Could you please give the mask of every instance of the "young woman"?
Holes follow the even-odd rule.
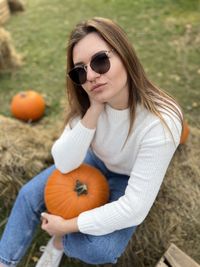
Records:
[[[182,115],[178,106],[174,99],[154,85],[147,77],[137,56],[124,31],[112,21],[104,18],[94,18],[76,25],[70,36],[67,51],[67,89],[69,105],[66,126],[62,134],[52,147],[52,153],[55,165],[45,170],[21,188],[0,242],[0,266],[16,266],[30,244],[36,227],[40,222],[42,216],[42,229],[52,236],[36,267],[54,267],[58,266],[63,253],[71,257],[77,258],[90,264],[116,263],[118,258],[124,251],[137,226],[143,222],[155,200],[168,166],[179,143],[182,129]],[[107,177],[110,188],[110,201],[105,205],[82,213],[76,218],[65,220],[60,217],[46,213],[43,195],[45,184],[48,177],[55,168],[59,169],[62,173],[67,173],[80,166],[83,161],[97,168]]]

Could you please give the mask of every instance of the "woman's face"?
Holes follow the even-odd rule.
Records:
[[[128,105],[128,90],[127,73],[123,64],[121,60],[117,54],[113,51],[111,49],[105,41],[96,33],[90,33],[78,42],[75,46],[73,50],[73,59],[74,65],[78,65],[82,64],[87,66],[87,78],[86,83],[82,84],[82,88],[87,92],[88,96],[98,102],[109,103],[113,108],[120,109],[126,108]],[[110,68],[105,74],[100,74],[94,71],[90,66],[90,61],[93,56],[102,51],[112,51],[108,55],[110,62]]]

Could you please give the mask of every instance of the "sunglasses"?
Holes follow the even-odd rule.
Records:
[[[109,71],[110,67],[109,53],[113,51],[113,49],[109,51],[103,51],[99,52],[92,56],[90,63],[90,66],[92,70],[99,74],[104,74]],[[80,85],[84,84],[87,80],[87,65],[78,65],[80,66],[75,66],[73,69],[68,72],[68,74],[71,79],[75,84]]]

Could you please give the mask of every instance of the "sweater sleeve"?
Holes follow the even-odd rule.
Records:
[[[69,125],[67,125],[59,139],[53,144],[51,152],[53,157],[56,168],[63,173],[67,173],[80,166],[80,165],[83,161],[86,155],[88,149],[94,136],[95,130],[96,129],[91,129],[84,127],[80,120],[79,120],[73,128],[71,129]]]
[[[81,213],[78,218],[78,226],[80,231],[87,234],[98,235],[102,235],[110,233],[116,230],[138,225],[145,219],[157,195],[164,177],[169,164],[178,145],[180,140],[181,126],[180,122],[174,123],[171,119],[168,123],[173,135],[173,139],[170,135],[162,126],[160,122],[155,122],[148,126],[142,139],[139,151],[132,170],[124,196],[120,197],[118,200],[92,210]]]

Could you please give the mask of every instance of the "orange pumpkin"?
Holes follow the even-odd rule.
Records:
[[[108,202],[109,194],[109,188],[108,183],[106,179],[102,173],[97,169],[91,166],[83,163],[80,167],[66,174],[62,174],[61,172],[56,169],[49,177],[47,183],[45,187],[44,197],[46,206],[48,211],[54,215],[58,215],[66,219],[77,217],[80,213],[103,205]]]
[[[185,121],[184,120],[183,127],[183,128],[180,140],[180,144],[185,144],[188,138],[190,130],[189,129],[188,123]]]
[[[12,115],[18,119],[25,121],[35,121],[39,119],[43,116],[45,109],[45,102],[43,97],[38,93],[34,91],[31,90],[27,91],[20,92],[13,97],[11,103],[11,111]]]

